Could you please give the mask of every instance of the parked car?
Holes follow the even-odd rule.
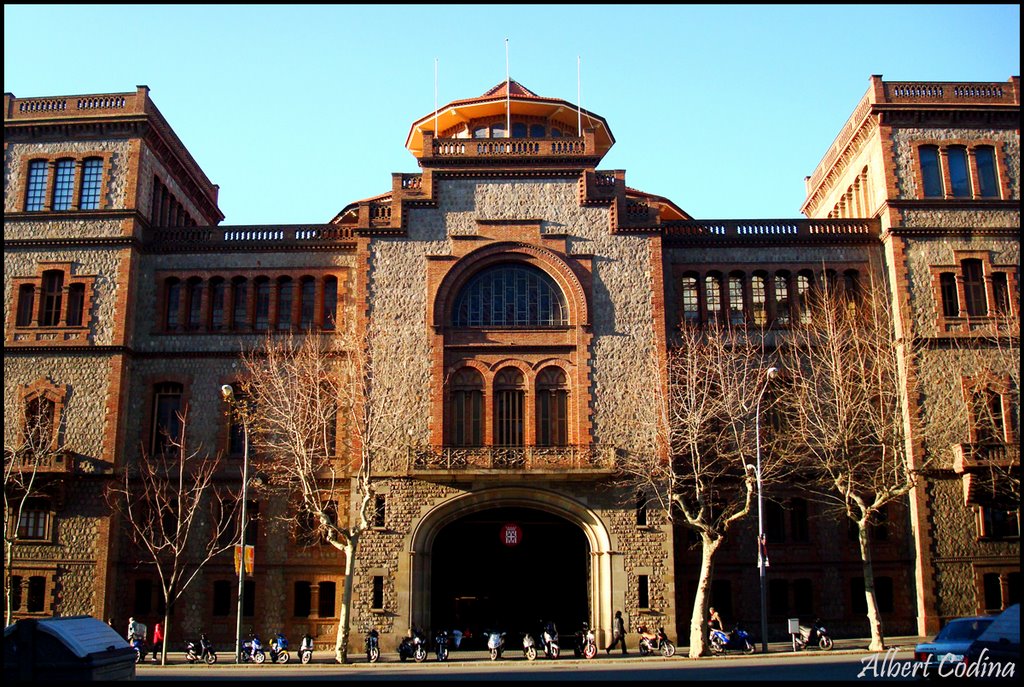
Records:
[[[995,616],[980,616],[954,619],[948,622],[931,641],[919,644],[915,647],[914,658],[923,667],[916,673],[920,677],[934,678],[939,676],[939,667],[941,663],[943,674],[953,671],[953,664],[962,662],[970,646],[995,620]]]
[[[1011,678],[1020,675],[1020,604],[1014,604],[1002,612],[970,646],[966,654],[965,661],[968,665],[966,673],[967,677],[984,678]]]

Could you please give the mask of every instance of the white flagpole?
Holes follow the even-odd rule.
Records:
[[[435,57],[435,74],[434,103],[435,107],[434,118],[434,139],[437,140],[439,136],[438,125],[438,58]]]
[[[507,138],[511,137],[510,118],[510,82],[509,61],[508,38],[505,39],[506,55],[506,136]]]
[[[581,124],[581,77],[580,56],[578,56],[578,70],[577,79],[578,93],[577,97],[578,103],[578,137],[582,137]]]

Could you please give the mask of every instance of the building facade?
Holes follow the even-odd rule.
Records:
[[[616,479],[616,461],[653,444],[652,424],[633,420],[657,414],[658,395],[637,388],[656,383],[674,329],[714,319],[783,330],[799,315],[804,291],[822,279],[883,277],[901,311],[897,334],[927,342],[909,375],[916,375],[908,459],[928,468],[910,499],[889,510],[874,553],[886,632],[934,632],[946,618],[1005,607],[1019,599],[1019,491],[992,489],[994,470],[1010,485],[1019,483],[1019,351],[994,343],[984,332],[1019,315],[1019,76],[1004,83],[891,83],[878,76],[806,184],[805,218],[784,220],[698,220],[668,199],[627,187],[625,171],[598,169],[615,140],[604,118],[508,80],[476,98],[455,101],[411,124],[405,143],[421,170],[393,174],[388,192],[350,204],[321,225],[222,226],[216,191],[150,99],[147,87],[120,94],[5,99],[4,371],[6,447],[25,444],[25,408],[46,408],[51,453],[18,531],[11,567],[15,617],[86,613],[120,622],[163,612],[153,573],[135,559],[101,491],[117,472],[161,448],[161,429],[175,428],[175,411],[189,407],[188,439],[226,455],[222,481],[238,480],[241,444],[222,410],[219,387],[240,380],[239,346],[257,346],[268,333],[386,330],[392,336],[370,340],[390,390],[408,408],[399,431],[406,444],[375,459],[376,519],[361,542],[354,575],[353,634],[377,627],[390,647],[412,626],[525,629],[552,617],[566,630],[587,619],[607,642],[614,612],[622,609],[630,627],[661,624],[685,637],[699,561],[692,539]],[[785,636],[785,617],[819,615],[842,633],[865,633],[860,559],[846,523],[826,515],[797,491],[780,487],[769,496],[768,535],[772,546],[768,612],[773,640]],[[254,500],[255,571],[244,592],[245,624],[263,632],[312,633],[320,644],[334,644],[343,579],[344,558],[330,546],[305,546],[280,519],[284,503]],[[182,637],[204,630],[222,645],[233,640],[238,579],[228,553],[209,564],[173,612]],[[729,618],[753,623],[759,609],[754,528],[747,521],[718,554],[711,602]]]

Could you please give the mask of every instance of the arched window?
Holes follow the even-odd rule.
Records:
[[[997,171],[996,169],[994,148],[990,146],[981,146],[974,150],[979,182],[979,196],[988,198],[1000,196]]]
[[[32,284],[22,284],[19,288],[16,322],[16,326],[24,327],[31,325],[34,314],[35,298],[35,286]]]
[[[287,330],[291,327],[293,280],[287,276],[283,276],[278,279],[277,288],[277,300],[278,304],[277,313],[277,322],[276,326],[278,330]]]
[[[556,367],[547,367],[537,376],[537,396],[536,401],[537,423],[537,444],[543,446],[565,446],[568,442],[567,397],[568,395],[565,372]]]
[[[774,274],[775,308],[775,322],[782,326],[788,326],[791,320],[790,311],[789,286],[788,284],[789,278],[788,272],[781,271]]]
[[[512,138],[524,138],[527,136],[528,128],[526,124],[521,122],[517,122],[512,124]]]
[[[563,135],[562,131],[558,128],[552,127],[550,131],[550,136],[553,138],[558,138],[563,136]]]
[[[707,312],[707,322],[712,322],[721,321],[722,316],[721,303],[721,278],[717,273],[712,273],[705,276],[705,300]]]
[[[478,126],[473,131],[473,138],[489,138],[489,128],[486,126]]]
[[[699,325],[700,317],[698,290],[698,283],[696,275],[687,275],[682,277],[681,286],[681,299],[683,311],[683,321],[688,324]]]
[[[969,176],[967,157],[967,149],[962,146],[950,146],[947,152],[949,168],[949,172],[952,194],[955,197],[970,197],[971,193],[970,174]]]
[[[491,130],[491,138],[507,138],[507,131],[506,127],[504,123],[492,125]]]
[[[187,330],[197,330],[201,328],[202,324],[202,306],[203,284],[202,280],[196,276],[188,280],[187,285],[187,303],[186,310],[188,314],[187,321]]]
[[[462,368],[452,376],[450,402],[451,402],[450,441],[454,446],[480,446],[483,442],[482,415],[483,399],[483,379],[477,371],[471,368]]]
[[[182,400],[183,388],[181,384],[170,382],[164,382],[154,386],[152,416],[153,420],[150,447],[153,454],[161,453],[171,448],[171,440],[180,440],[181,430],[181,422],[179,414],[182,408]]]
[[[530,134],[529,134],[531,138],[544,138],[546,135],[545,126],[541,124],[534,124],[530,126]]]
[[[919,151],[923,189],[923,195],[926,197],[943,197],[943,185],[941,172],[939,162],[939,154],[937,146],[920,146]]]
[[[482,326],[487,327],[535,327],[564,326],[568,324],[567,309],[562,292],[551,278],[539,268],[524,263],[503,263],[485,269],[471,278],[458,294],[452,313],[453,326],[460,327]]]
[[[25,211],[42,211],[45,207],[46,192],[49,174],[49,163],[45,160],[34,160],[29,163],[29,168],[27,184]]]
[[[306,276],[301,279],[300,286],[300,316],[299,325],[301,329],[306,330],[311,329],[314,323],[315,303],[315,292],[316,286],[314,278],[310,276]]]
[[[79,205],[80,210],[89,210],[100,209],[100,196],[102,185],[102,158],[88,158],[84,160]]]
[[[55,437],[54,430],[57,426],[56,403],[45,395],[39,394],[27,398],[25,402],[25,423],[23,427],[23,439],[25,448],[33,452],[50,450],[53,446]]]
[[[266,331],[270,325],[269,319],[271,294],[271,287],[269,278],[265,277],[259,277],[254,280],[254,295],[255,299],[254,322],[254,328],[258,331]]]
[[[767,324],[767,311],[766,286],[765,275],[761,273],[755,273],[751,278],[751,289],[752,311],[753,321],[755,325],[762,327]]]
[[[56,211],[61,211],[70,210],[72,205],[74,187],[75,165],[75,161],[71,159],[64,159],[56,161],[55,176],[53,191],[53,200],[52,209]]]
[[[799,314],[799,321],[803,324],[809,323],[811,318],[811,292],[814,282],[814,277],[809,271],[802,271],[797,275],[796,286],[796,291],[797,303]]]
[[[744,287],[743,289],[744,276],[740,273],[734,273],[729,276],[728,281],[729,309],[729,321],[731,325],[743,325],[745,321],[744,310]]]
[[[338,287],[338,281],[336,277],[330,276],[324,278],[323,313],[322,327],[326,330],[333,330],[336,326],[336,311]]]
[[[225,326],[225,312],[224,314],[226,288],[224,279],[221,277],[215,277],[210,280],[209,294],[210,304],[210,318],[208,324],[208,328],[212,331],[222,331]]]
[[[60,320],[62,305],[64,272],[60,270],[46,270],[42,276],[42,284],[41,305],[39,319],[40,326],[57,326]]]
[[[248,285],[246,277],[236,277],[232,279],[232,328],[237,331],[244,328],[248,325],[247,318],[247,308],[248,302],[247,297]]]
[[[524,442],[524,429],[523,422],[525,389],[523,376],[521,372],[515,368],[505,368],[498,373],[494,382],[494,444],[498,446],[522,446]]]
[[[181,284],[179,279],[172,277],[166,280],[165,284],[164,307],[164,328],[168,331],[174,331],[178,329],[179,323],[179,311],[181,292]]]

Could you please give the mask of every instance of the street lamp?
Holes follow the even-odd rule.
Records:
[[[244,412],[238,414],[241,420],[243,433],[243,477],[241,499],[241,523],[239,539],[239,569],[237,615],[236,624],[236,650],[235,654],[236,664],[240,664],[242,660],[242,637],[241,632],[243,612],[244,579],[245,573],[245,537],[246,527],[249,454],[248,424]],[[232,386],[226,384],[221,387],[221,396],[233,411],[236,400]]]
[[[756,462],[755,471],[758,496],[758,552],[757,556],[760,581],[761,642],[761,653],[767,653],[767,619],[766,596],[766,570],[767,566],[764,529],[760,431],[760,409],[761,401],[769,383],[778,375],[778,368],[772,366],[766,370],[765,380],[756,402],[755,418]]]

